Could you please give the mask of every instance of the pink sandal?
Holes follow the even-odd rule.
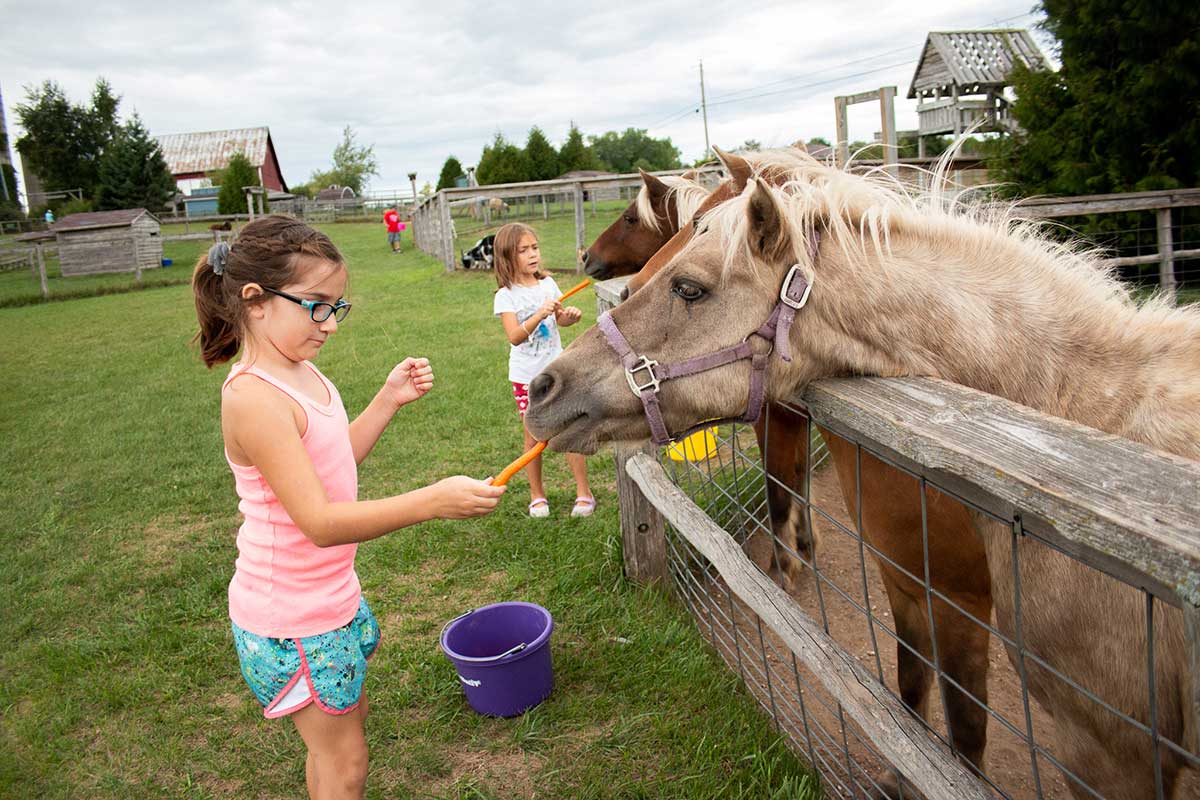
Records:
[[[528,510],[530,517],[537,518],[545,518],[549,516],[550,512],[548,501],[546,498],[536,498],[529,503]]]
[[[577,497],[571,512],[571,517],[586,517],[591,516],[594,511],[596,504],[594,497]]]

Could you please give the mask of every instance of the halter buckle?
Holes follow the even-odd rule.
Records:
[[[647,389],[658,394],[661,382],[654,372],[654,367],[658,366],[659,362],[642,355],[633,366],[625,370],[627,381],[634,395],[640,398]],[[647,372],[649,379],[645,384],[639,386],[635,373],[643,370]]]
[[[809,298],[813,284],[806,282],[804,292],[799,300],[792,300],[788,295],[788,291],[794,279],[798,276],[803,280],[801,265],[797,263],[792,266],[786,276],[781,286],[779,297],[780,302],[796,310],[800,309],[805,305]]]

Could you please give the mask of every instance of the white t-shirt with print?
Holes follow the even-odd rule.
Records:
[[[563,350],[555,317],[551,315],[540,322],[523,343],[511,346],[509,362],[509,381],[517,383],[527,384]],[[494,315],[499,316],[505,312],[514,312],[518,323],[523,324],[535,315],[545,300],[556,299],[562,294],[552,277],[547,277],[540,280],[536,286],[521,286],[516,284],[498,290],[494,298]]]

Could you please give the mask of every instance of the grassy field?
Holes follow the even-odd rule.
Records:
[[[0,426],[7,453],[0,503],[10,510],[0,546],[0,636],[0,796],[49,798],[244,797],[293,798],[303,793],[303,747],[287,720],[266,721],[240,677],[226,615],[226,586],[232,571],[238,520],[231,476],[221,457],[218,392],[223,369],[206,372],[188,343],[195,325],[189,288],[171,287],[0,310],[0,366],[7,389],[0,398]],[[600,507],[590,521],[566,517],[573,493],[563,458],[551,456],[547,466],[553,519],[539,522],[525,517],[526,485],[515,480],[499,513],[479,521],[423,524],[361,546],[358,570],[385,635],[369,674],[370,798],[644,797],[755,798],[815,796],[814,782],[701,638],[678,604],[623,581],[610,455],[589,459]],[[352,415],[366,405],[392,364],[409,353],[431,356],[439,381],[432,395],[402,411],[361,472],[361,495],[368,499],[411,489],[451,473],[493,474],[520,451],[519,430],[505,376],[507,347],[491,314],[492,275],[452,274],[420,253],[388,254],[380,225],[328,225],[327,230],[349,258],[354,312],[321,355],[320,367],[336,382]],[[539,602],[554,613],[555,692],[545,704],[515,720],[482,719],[467,708],[453,669],[435,644],[442,624],[471,607],[512,598]],[[595,319],[592,295],[579,298],[586,317],[568,339]]]

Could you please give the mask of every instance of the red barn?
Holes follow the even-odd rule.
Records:
[[[284,181],[268,127],[263,127],[177,134],[157,137],[164,157],[182,194],[191,194],[193,189],[210,184],[206,179],[214,173],[226,167],[230,158],[237,153],[244,153],[258,172],[262,185],[270,191],[287,192],[288,188]]]

